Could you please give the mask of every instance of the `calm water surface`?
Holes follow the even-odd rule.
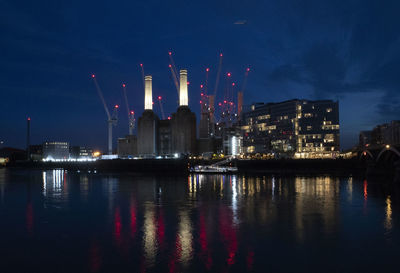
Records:
[[[349,177],[315,176],[256,176],[192,175],[188,177],[146,176],[119,174],[72,173],[61,170],[41,171],[28,171],[0,169],[0,271],[5,272],[356,272],[400,272],[399,200],[400,186],[376,181],[370,181]]]

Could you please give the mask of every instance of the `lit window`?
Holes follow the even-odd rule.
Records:
[[[328,112],[332,112],[332,108],[328,108],[327,107],[326,112],[330,113]]]

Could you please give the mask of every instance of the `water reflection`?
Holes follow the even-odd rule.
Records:
[[[144,241],[143,247],[144,245],[144,255],[147,268],[148,267],[152,267],[155,263],[155,259],[157,252],[156,228],[155,221],[155,215],[154,206],[151,204],[145,204],[144,211],[144,223],[143,227],[144,235],[143,241]]]
[[[47,171],[43,171],[42,173],[43,185],[42,183],[43,189],[43,195],[46,196],[53,198],[59,198],[63,192],[66,194],[68,193],[67,183],[67,171],[65,171],[61,169],[57,169],[55,170]]]
[[[386,229],[389,231],[392,229],[392,208],[391,201],[391,197],[389,194],[386,199],[386,213],[385,224],[384,224]]]
[[[301,176],[286,177],[277,175],[265,176],[230,175],[191,175],[187,177],[164,177],[125,175],[106,175],[82,173],[68,173],[62,170],[41,171],[36,186],[29,187],[23,208],[24,231],[34,237],[44,229],[41,235],[53,234],[63,247],[74,249],[85,238],[90,238],[84,248],[86,270],[93,272],[109,272],[129,268],[134,272],[140,271],[201,272],[229,272],[262,271],[277,260],[282,268],[273,271],[297,271],[282,260],[282,253],[295,257],[303,257],[307,251],[328,245],[332,254],[337,247],[336,240],[345,246],[349,237],[362,243],[366,238],[361,236],[391,231],[385,240],[395,240],[396,212],[396,195],[381,192],[372,182],[351,177],[340,178],[328,176],[305,177]],[[365,213],[367,199],[369,208],[374,206],[381,217],[369,217]],[[56,208],[64,208],[68,205],[68,213],[51,213]],[[83,256],[71,251],[71,258],[78,260]],[[46,221],[52,221],[51,229],[45,225]],[[6,196],[8,188],[3,185]],[[0,186],[3,179],[0,174]],[[67,234],[64,239],[60,234]],[[372,231],[367,233],[369,226]]]

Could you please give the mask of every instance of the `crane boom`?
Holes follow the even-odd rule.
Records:
[[[122,85],[123,89],[123,93],[126,107],[126,110],[129,118],[130,111],[128,103],[126,88],[126,84],[124,82]]]
[[[173,69],[171,64],[170,63],[169,67],[171,71],[173,80],[178,94],[178,99],[179,97],[179,83],[177,79],[177,75],[175,73],[174,69]]]
[[[221,53],[220,55],[218,68],[217,73],[215,85],[214,90],[214,97],[216,98],[217,91],[219,83],[220,73],[221,73],[222,65],[223,54]]]
[[[206,68],[206,72],[205,83],[205,87],[204,91],[205,90],[204,92],[207,96],[208,92],[208,82],[209,68]]]
[[[145,90],[145,77],[143,64],[142,63],[140,64],[142,79],[143,87]]]
[[[244,92],[247,84],[247,80],[249,72],[250,72],[250,68],[246,68],[246,69],[243,82],[242,86],[242,90],[240,91]]]
[[[100,87],[99,87],[98,83],[96,79],[96,77],[93,73],[92,76],[92,77],[96,87],[96,89],[100,98],[102,102],[107,115],[108,119],[111,119],[111,116],[106,104],[103,94]]]
[[[171,63],[171,66],[175,74],[175,77],[178,82],[177,74],[178,75],[177,69],[176,68],[175,63],[172,56],[172,52],[170,51],[168,52]]]
[[[127,99],[126,84],[124,83],[122,84],[124,97],[126,108],[127,113],[128,117],[128,123],[129,135],[131,135],[133,134],[134,122],[134,112],[129,109],[128,98]]]
[[[158,99],[161,112],[162,115],[162,119],[165,120],[165,116],[161,100],[162,100],[162,97],[160,96],[158,96]]]

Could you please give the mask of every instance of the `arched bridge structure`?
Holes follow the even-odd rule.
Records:
[[[380,145],[365,147],[358,152],[358,157],[361,161],[365,161],[376,164],[378,166],[383,166],[392,167],[395,165],[400,165],[400,144],[396,145]]]

